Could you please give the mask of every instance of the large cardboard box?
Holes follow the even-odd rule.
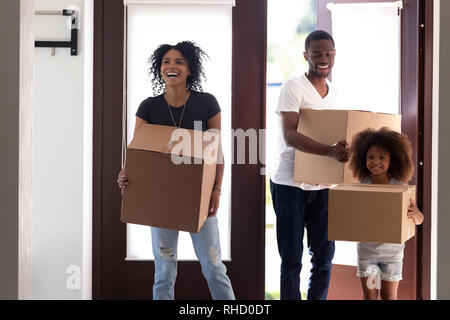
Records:
[[[329,193],[328,236],[328,240],[335,240],[369,242],[396,243],[403,243],[415,235],[415,225],[412,219],[407,218],[407,209],[410,204],[410,200],[415,198],[415,186],[387,185],[365,184],[350,184],[348,185],[339,185],[330,189]]]
[[[215,179],[219,135],[215,133],[181,129],[175,127],[145,124],[140,128],[127,148],[125,169],[128,180],[128,185],[123,194],[121,218],[122,222],[186,231],[195,233],[199,231],[208,215],[210,199]]]
[[[298,131],[316,141],[330,145],[341,140],[346,140],[350,146],[353,135],[367,128],[373,128],[377,130],[384,126],[389,127],[393,130],[401,132],[401,115],[352,110],[328,110],[306,109],[300,109]],[[357,183],[358,181],[353,176],[348,164],[341,163],[330,157],[311,154],[295,150],[294,180],[300,182],[304,182],[316,184],[326,184]]]

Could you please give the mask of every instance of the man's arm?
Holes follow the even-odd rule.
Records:
[[[323,144],[312,139],[296,131],[297,130],[299,119],[299,114],[296,112],[281,112],[283,137],[287,145],[295,148],[303,152],[332,157],[338,161],[343,162],[347,162],[349,159],[349,151],[347,141],[339,141],[332,145]]]

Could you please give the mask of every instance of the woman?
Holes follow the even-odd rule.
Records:
[[[205,78],[202,62],[207,53],[190,41],[183,41],[174,45],[164,44],[158,47],[149,59],[150,67],[150,73],[153,78],[153,89],[156,96],[148,98],[141,103],[136,114],[135,134],[142,125],[147,123],[172,126],[188,129],[194,129],[194,121],[201,121],[203,131],[210,129],[221,130],[221,117],[220,108],[216,99],[213,95],[202,92],[201,78]],[[230,300],[236,299],[229,279],[226,273],[226,266],[221,262],[218,224],[216,215],[219,205],[224,166],[222,149],[219,143],[219,160],[217,166],[215,182],[210,201],[209,215],[198,234],[190,233],[196,254],[201,264],[203,274],[206,279],[213,299]],[[155,259],[155,276],[153,288],[153,299],[174,299],[174,288],[177,271],[177,253],[178,231],[160,228],[151,227],[153,252]],[[128,185],[126,174],[122,168],[118,179],[119,187],[123,190]]]

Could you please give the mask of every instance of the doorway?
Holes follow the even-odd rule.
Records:
[[[120,193],[115,182],[121,166],[121,153],[123,118],[122,112],[124,64],[124,4],[123,0],[95,0],[94,17],[94,181],[93,290],[93,299],[151,299],[154,270],[153,261],[126,261],[126,253],[126,225],[120,222]],[[237,299],[264,299],[264,182],[260,164],[237,164],[228,156],[233,163],[231,167],[231,196],[230,200],[231,213],[230,260],[225,262]],[[232,11],[232,69],[231,128],[222,129],[263,129],[264,125],[266,40],[266,2],[259,0],[237,1]],[[179,261],[177,282],[175,288],[175,299],[210,299],[210,294],[202,275],[198,261]]]
[[[402,116],[402,132],[408,136],[412,143],[413,151],[413,160],[415,164],[415,175],[409,183],[417,186],[417,202],[419,207],[425,215],[425,224],[417,228],[416,236],[406,243],[403,265],[403,279],[400,283],[398,294],[399,299],[411,300],[420,299],[428,295],[421,289],[423,284],[427,283],[427,276],[422,270],[422,265],[430,262],[423,254],[424,243],[428,243],[427,236],[425,238],[423,229],[428,230],[429,226],[426,222],[430,214],[428,201],[424,203],[424,199],[429,197],[430,190],[424,190],[424,184],[423,175],[424,171],[423,160],[425,156],[423,146],[424,136],[431,136],[431,130],[423,132],[425,103],[423,98],[424,90],[425,26],[431,23],[425,19],[425,12],[430,9],[426,8],[425,1],[419,0],[403,0],[398,11],[400,18],[400,89],[399,96],[400,112]],[[355,277],[356,267],[334,263],[330,286],[329,299],[361,299],[359,280]],[[317,0],[317,8],[318,28],[333,33],[331,14],[328,3],[339,4],[391,4],[400,3],[386,0]]]

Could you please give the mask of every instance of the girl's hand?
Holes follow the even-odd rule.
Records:
[[[209,208],[209,212],[208,217],[212,217],[216,215],[219,207],[221,191],[218,188],[214,187],[211,196]]]
[[[126,176],[124,169],[122,169],[119,173],[117,182],[119,187],[121,190],[121,194],[123,197],[124,190],[127,187],[128,183],[128,178]]]
[[[410,202],[410,206],[409,206],[407,214],[408,218],[413,219],[414,223],[417,225],[419,225],[423,223],[424,217],[420,210],[417,207],[414,201],[411,198]]]

